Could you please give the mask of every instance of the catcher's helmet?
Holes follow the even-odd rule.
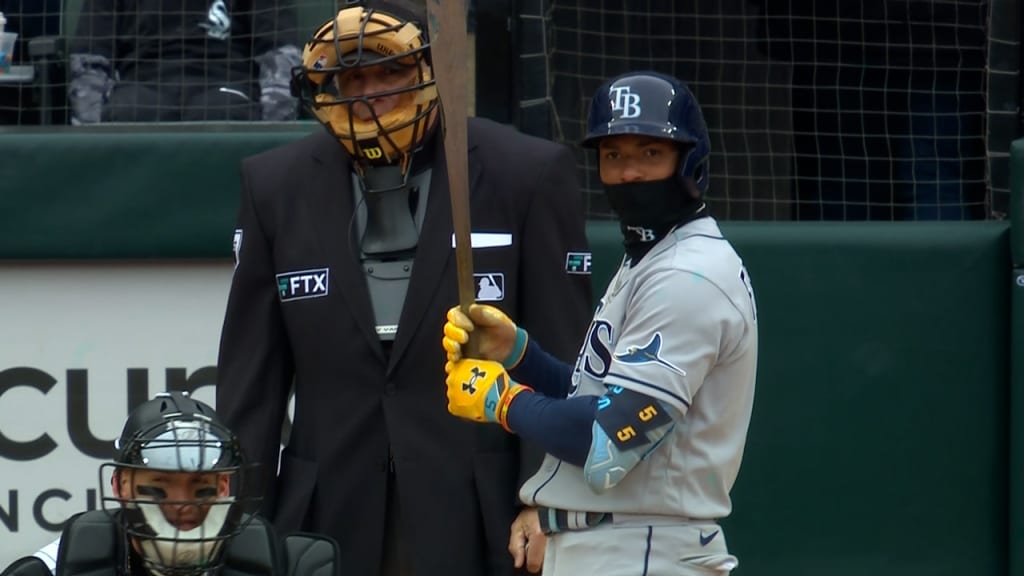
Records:
[[[336,16],[322,25],[304,47],[302,66],[297,69],[293,87],[305,107],[338,138],[351,155],[361,162],[372,164],[407,164],[408,155],[420,148],[435,126],[439,112],[438,95],[429,58],[429,45],[423,12],[411,9],[398,0],[381,0],[370,7],[359,5],[342,9]],[[411,71],[412,83],[395,90],[355,96],[342,95],[336,83],[342,73],[362,68],[381,65]],[[352,110],[356,104],[372,110],[371,99],[396,94],[401,96],[400,103],[383,114],[372,113],[371,118],[362,118]]]
[[[244,526],[242,508],[249,503],[243,495],[243,455],[237,438],[220,422],[212,407],[189,397],[187,393],[172,392],[160,394],[132,410],[115,445],[117,451],[113,463],[102,465],[100,474],[103,509],[110,513],[119,512],[125,532],[135,542],[145,564],[150,571],[161,576],[196,576],[221,565],[225,542],[239,533]],[[172,499],[167,492],[175,476],[188,488],[189,500]],[[113,467],[114,495],[103,481],[104,470]],[[231,481],[235,483],[235,495],[229,495]],[[178,516],[177,520],[168,517],[167,510]]]
[[[708,163],[711,147],[707,127],[697,100],[683,81],[657,72],[646,71],[623,74],[607,81],[598,89],[592,99],[587,122],[587,133],[583,141],[583,146],[596,147],[602,137],[624,134],[638,134],[676,141],[683,145],[678,173],[681,178],[692,178],[697,189],[702,193],[706,192],[709,184]]]

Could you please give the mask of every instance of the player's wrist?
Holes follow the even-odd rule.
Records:
[[[533,387],[521,384],[514,383],[501,399],[496,413],[498,422],[508,433],[516,433],[508,426],[508,413],[514,399],[520,394],[526,392],[534,393]]]
[[[525,354],[529,340],[529,334],[523,329],[516,325],[515,336],[511,350],[502,362],[503,367],[507,370],[511,370],[518,366]]]

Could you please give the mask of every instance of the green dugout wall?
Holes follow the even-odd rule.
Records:
[[[1024,325],[1024,270],[1014,274],[1010,225],[1004,221],[965,223],[724,223],[722,227],[749,265],[759,305],[761,351],[755,407],[745,459],[735,491],[735,512],[725,523],[729,543],[740,558],[739,576],[853,575],[1001,576],[1024,573],[1020,552],[1024,534],[1022,504],[1012,487],[1021,486],[1021,399],[1010,373],[1019,385],[1023,371],[1019,328]],[[7,260],[228,259],[234,227],[239,158],[309,133],[310,125],[258,125],[250,127],[147,127],[145,132],[99,128],[40,133],[0,132],[0,258]],[[595,291],[600,292],[618,263],[621,248],[615,223],[594,221],[587,225],[594,255]],[[1015,147],[1015,167],[1024,162],[1024,150]],[[1013,173],[1018,186],[1024,174]]]

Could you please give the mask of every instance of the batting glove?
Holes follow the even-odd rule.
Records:
[[[528,342],[528,333],[519,327],[498,308],[488,305],[472,304],[469,310],[469,317],[457,306],[450,309],[447,314],[442,343],[447,355],[446,373],[450,373],[452,365],[463,358],[462,346],[468,342],[470,332],[474,332],[478,341],[481,359],[499,361],[506,370],[514,368],[522,358]]]
[[[524,391],[533,391],[530,387],[514,382],[500,364],[493,361],[470,359],[464,359],[453,363],[446,379],[448,404],[448,412],[457,417],[478,422],[500,423],[507,431],[512,432],[507,423],[507,412],[513,398]]]

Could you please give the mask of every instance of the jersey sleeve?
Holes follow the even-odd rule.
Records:
[[[737,330],[742,330],[743,318],[730,299],[712,282],[704,277],[685,270],[669,269],[646,276],[629,303],[605,381],[606,386],[620,386],[660,400],[685,415],[693,398],[718,360],[722,350],[727,350],[738,337]]]
[[[32,555],[44,563],[51,574],[56,574],[56,570],[57,558],[60,546],[61,538],[59,535],[56,539],[40,549]]]

